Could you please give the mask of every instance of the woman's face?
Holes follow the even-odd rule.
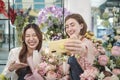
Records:
[[[78,23],[75,19],[71,18],[67,20],[65,24],[66,32],[67,33],[69,37],[73,35],[79,36],[80,34],[80,32],[83,27],[83,25]]]
[[[34,30],[35,29],[30,28],[26,30],[25,35],[25,42],[27,46],[27,48],[32,49],[36,49],[37,45],[39,44],[39,40]]]

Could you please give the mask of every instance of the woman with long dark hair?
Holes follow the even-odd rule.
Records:
[[[33,51],[36,50],[40,52],[42,44],[42,34],[38,25],[33,23],[31,24],[27,24],[24,28],[22,36],[22,47],[18,47],[10,50],[10,51],[7,63],[2,73],[3,74],[6,76],[4,77],[11,78],[11,80],[25,80],[24,78],[26,74],[30,73],[32,72],[28,64],[27,59],[28,57],[33,56]]]

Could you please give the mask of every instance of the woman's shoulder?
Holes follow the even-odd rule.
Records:
[[[9,59],[12,58],[14,58],[16,61],[18,57],[21,49],[21,47],[14,47],[16,48],[12,48],[9,53]]]
[[[22,47],[14,47],[16,48],[12,48],[10,51],[10,53],[15,53],[20,52],[21,48]]]
[[[14,48],[13,48],[9,51],[14,51],[21,50],[21,47],[16,47]]]

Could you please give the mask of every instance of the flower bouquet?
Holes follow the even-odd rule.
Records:
[[[69,80],[69,76],[66,74],[69,74],[69,65],[67,64],[67,60],[68,56],[64,56],[60,54],[52,53],[47,53],[43,50],[41,54],[38,53],[40,52],[35,51],[33,52],[33,56],[28,57],[27,60],[28,63],[32,72],[32,73],[27,74],[24,78],[26,80],[34,80],[32,79],[37,80],[43,80],[43,78],[46,80],[64,80],[62,79],[67,80]]]
[[[39,12],[38,19],[38,24],[39,24],[41,29],[44,34],[48,34],[46,35],[45,35],[47,39],[53,40],[57,40],[63,38],[64,36],[64,17],[65,17],[69,14],[70,14],[69,10],[68,12],[67,9],[55,6],[50,6],[52,7],[48,7],[43,9]]]
[[[99,72],[98,76],[97,77],[98,80],[120,80],[120,52],[119,54],[120,48],[120,42],[116,42],[116,44],[115,42],[112,48],[111,47],[110,55],[106,55],[108,54],[105,52],[105,48],[103,52],[105,53],[101,53],[96,57],[96,59],[94,65],[94,66],[98,68]]]
[[[64,56],[60,54],[52,53],[47,53],[49,54],[43,53],[42,54],[42,60],[40,64],[37,65],[39,66],[37,66],[39,74],[43,76],[48,80],[63,80],[61,79],[69,80],[69,76],[66,74],[69,74],[69,70],[67,69],[69,69],[69,65],[67,64],[67,60],[68,56]]]

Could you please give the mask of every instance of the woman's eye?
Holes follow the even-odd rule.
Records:
[[[31,37],[29,35],[25,35],[25,37]]]
[[[73,27],[75,24],[72,23],[71,26]]]
[[[65,26],[66,30],[68,27],[69,26]]]
[[[37,35],[35,34],[33,34],[33,37],[37,37]]]

